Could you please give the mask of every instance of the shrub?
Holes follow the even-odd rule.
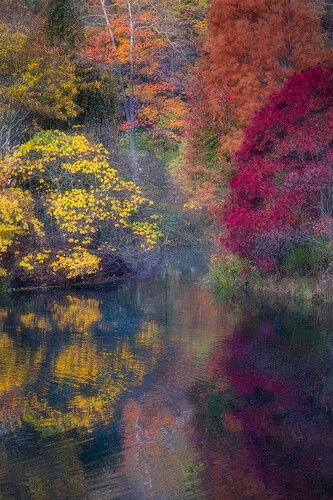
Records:
[[[211,281],[221,293],[226,295],[246,285],[250,279],[255,279],[259,272],[248,262],[232,254],[226,254],[222,256],[212,256],[212,262],[209,273],[208,281]]]
[[[326,269],[329,265],[333,258],[333,246],[328,242],[322,241],[318,241],[313,244],[302,244],[297,246],[291,250],[282,257],[280,266],[283,273],[290,275],[315,275]]]

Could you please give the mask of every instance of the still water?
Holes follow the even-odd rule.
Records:
[[[14,295],[0,305],[0,499],[236,499],[328,499],[333,497],[333,434],[332,391],[333,369],[332,317],[329,310],[316,310],[301,303],[281,303],[250,297],[228,300],[216,299],[200,281],[206,269],[195,257],[166,259],[159,271],[146,276],[92,289],[74,289]]]

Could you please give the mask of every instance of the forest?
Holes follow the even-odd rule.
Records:
[[[2,0],[0,46],[0,111],[1,115],[0,144],[2,167],[0,198],[0,272],[4,289],[70,283],[125,275],[134,271],[162,248],[214,244],[211,272],[220,287],[273,277],[315,281],[325,287],[331,280],[333,250],[332,108],[333,104],[332,36],[332,7],[321,0],[243,0],[240,4],[230,0],[113,0],[18,0],[14,10],[12,1]]]
[[[1,277],[4,287],[20,288],[68,283],[126,275],[138,268],[148,255],[165,245],[189,244],[196,239],[196,220],[202,220],[198,210],[191,214],[185,198],[175,186],[170,173],[172,162],[178,157],[187,111],[185,80],[197,58],[199,41],[205,32],[205,1],[144,1],[22,0],[13,9],[13,2],[1,0],[0,65],[1,82],[0,107],[1,118],[0,145],[2,164],[0,203],[0,225]]]
[[[333,498],[333,292],[333,3],[328,0],[0,0],[0,407],[0,500],[110,500],[328,500]]]

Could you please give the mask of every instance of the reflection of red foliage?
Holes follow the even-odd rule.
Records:
[[[316,379],[314,371],[309,379],[298,376],[296,367],[298,362],[304,363],[301,359],[295,359],[291,353],[272,350],[272,345],[266,338],[261,336],[261,325],[258,333],[250,324],[245,323],[236,330],[230,345],[229,357],[224,374],[228,376],[233,392],[237,396],[238,408],[233,411],[233,416],[239,421],[242,430],[240,443],[249,455],[249,464],[256,472],[267,488],[277,493],[279,498],[296,498],[309,499],[317,497],[326,498],[332,481],[332,459],[331,452],[333,441],[330,437],[330,426],[326,416],[326,408],[322,408],[320,401],[316,401],[312,385]],[[305,373],[317,361],[307,354],[303,368]],[[273,323],[268,329],[267,321],[264,325],[264,330],[274,331]]]
[[[323,216],[327,216],[333,208],[331,159],[333,154],[332,138],[333,80],[333,69],[324,69],[319,65],[309,70],[291,76],[281,91],[271,96],[267,104],[255,115],[251,125],[246,132],[244,143],[235,158],[239,166],[237,174],[233,177],[230,183],[231,194],[224,208],[223,219],[226,230],[222,240],[231,251],[261,262],[262,266],[268,269],[274,267],[276,255],[256,255],[256,245],[259,239],[274,239],[292,238],[295,231],[311,231],[313,223]]]

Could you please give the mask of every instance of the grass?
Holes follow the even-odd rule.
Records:
[[[206,278],[205,282],[214,288],[220,297],[225,298],[232,298],[240,294],[248,292],[254,293],[259,295],[284,299],[296,299],[304,301],[308,303],[329,303],[333,302],[333,279],[327,276],[309,277],[284,277],[277,274],[270,275],[258,272],[243,276],[222,267],[217,264],[213,264],[210,268],[209,274]]]

